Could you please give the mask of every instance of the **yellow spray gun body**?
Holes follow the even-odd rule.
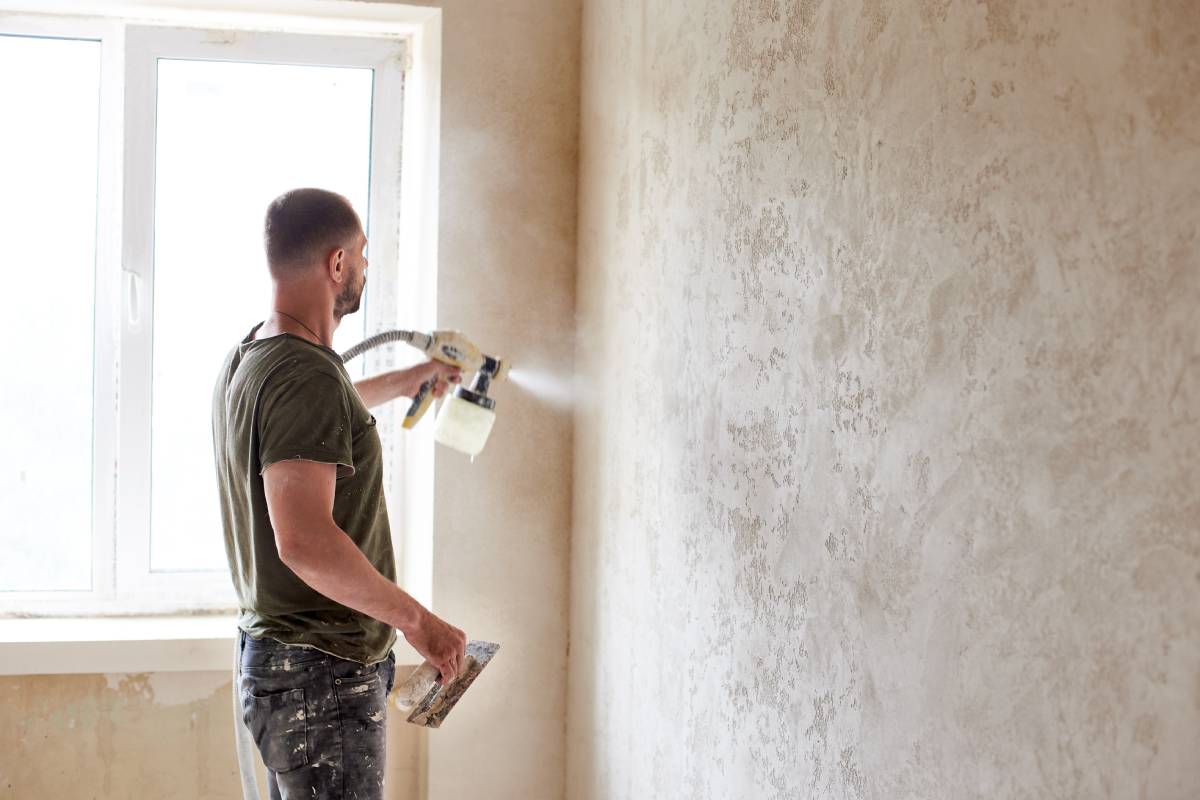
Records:
[[[495,404],[486,394],[491,382],[502,379],[507,375],[510,365],[507,359],[500,359],[485,354],[461,332],[450,330],[435,331],[431,333],[397,330],[373,335],[341,355],[344,363],[366,351],[389,342],[402,341],[422,351],[431,359],[460,369],[465,373],[475,373],[469,387],[459,386],[451,399],[456,407],[465,402],[491,414]],[[433,402],[434,381],[430,380],[423,384],[413,398],[402,424],[404,428],[410,429],[418,423]],[[469,445],[465,448],[438,435],[439,441],[467,452],[475,448]],[[483,431],[481,436],[486,440],[487,432]],[[469,414],[474,410],[463,408]]]
[[[460,369],[465,373],[474,373],[484,368],[486,358],[476,345],[459,332],[449,330],[436,331],[431,334],[416,333],[411,344],[423,350],[429,358]],[[433,401],[434,381],[430,380],[424,383],[412,399],[412,403],[403,422],[403,427],[409,429],[419,422]]]

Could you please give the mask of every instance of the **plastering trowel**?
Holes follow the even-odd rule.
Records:
[[[459,677],[445,684],[436,683],[440,671],[428,661],[421,664],[403,681],[397,683],[390,697],[400,711],[409,712],[407,719],[409,723],[431,728],[439,728],[443,721],[494,655],[499,648],[498,644],[474,640],[467,643],[464,667]]]

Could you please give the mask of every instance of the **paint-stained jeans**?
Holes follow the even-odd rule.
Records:
[[[371,667],[337,658],[309,648],[287,645],[269,638],[257,639],[241,635],[239,695],[244,720],[267,768],[271,799],[277,800],[382,800],[385,759],[387,695],[394,681],[394,654]]]

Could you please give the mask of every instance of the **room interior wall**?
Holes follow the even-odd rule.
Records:
[[[1200,64],[1200,14],[1189,0],[1147,2],[716,0],[589,0],[584,4],[578,293],[580,406],[575,441],[567,794],[569,798],[1187,798],[1200,787],[1200,381]]]

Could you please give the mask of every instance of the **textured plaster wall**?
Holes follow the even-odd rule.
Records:
[[[578,412],[572,569],[568,794],[570,798],[1193,798],[1200,794],[1200,251],[1200,8],[1191,0],[1148,2],[712,0],[587,0],[584,11],[579,289],[581,386],[594,400]]]
[[[230,675],[224,671],[12,677],[0,677],[0,799],[63,798],[73,800],[142,800],[148,798],[172,798],[176,800],[240,800],[242,796],[233,741]],[[395,712],[390,716],[387,778],[388,800],[419,800],[421,733]]]

